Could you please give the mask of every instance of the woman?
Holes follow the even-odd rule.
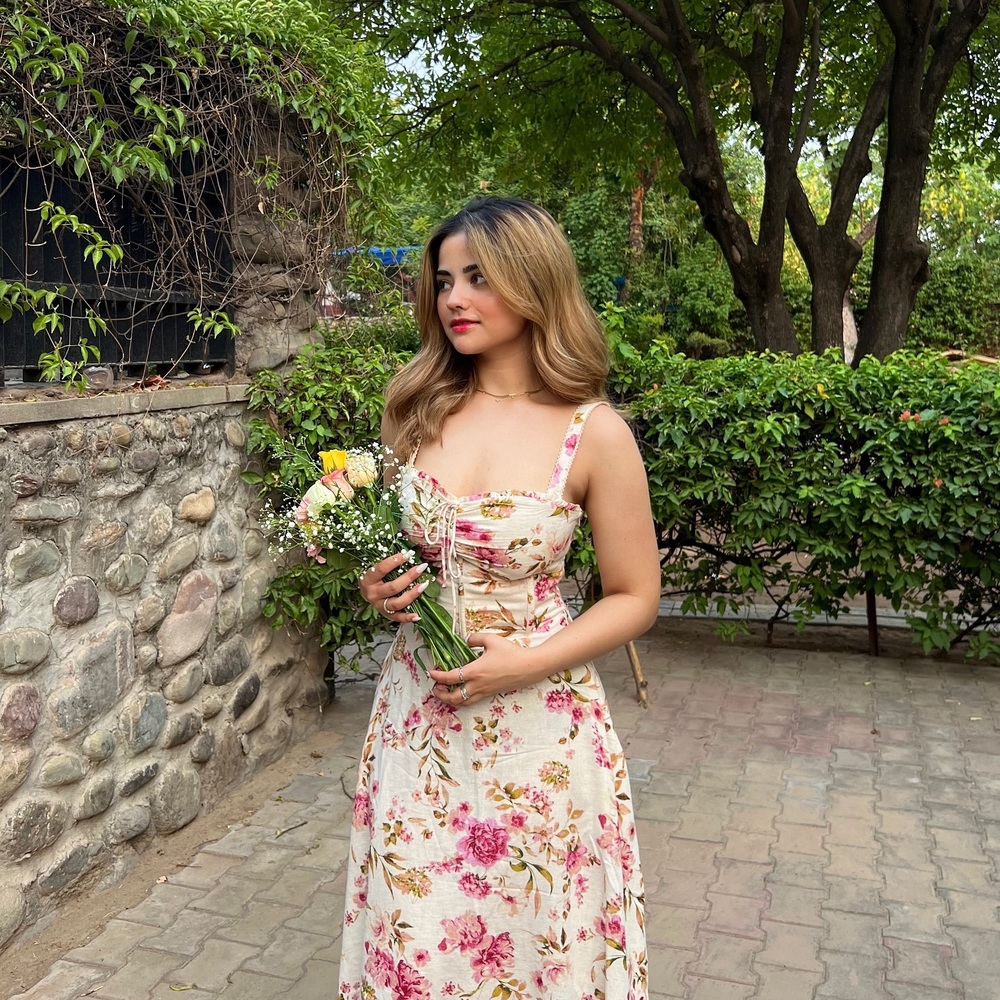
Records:
[[[396,455],[410,458],[399,473],[404,530],[420,553],[420,562],[395,579],[389,576],[414,556],[407,551],[377,564],[360,578],[364,598],[401,627],[379,682],[361,764],[355,803],[339,997],[420,1000],[448,997],[645,1000],[647,991],[642,888],[627,772],[592,659],[623,645],[653,624],[659,601],[659,562],[643,466],[629,428],[602,398],[608,356],[600,324],[583,296],[571,250],[554,221],[535,204],[494,197],[473,202],[438,229],[426,247],[415,304],[423,348],[389,385],[382,438]],[[442,584],[441,599],[480,656],[459,671],[422,670],[411,604],[427,562]],[[591,522],[604,597],[571,623],[558,591],[566,552],[583,513]]]

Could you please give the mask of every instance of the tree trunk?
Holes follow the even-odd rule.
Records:
[[[917,292],[928,276],[929,248],[917,238],[921,200],[929,153],[930,131],[923,119],[920,106],[927,38],[920,36],[920,32],[929,33],[929,25],[907,23],[907,31],[897,38],[897,48],[890,88],[886,156],[875,240],[869,304],[859,339],[856,361],[869,354],[881,359],[903,346],[906,329]]]
[[[735,295],[745,308],[757,350],[797,355],[800,350],[780,281],[783,261],[784,231],[772,227],[770,240],[765,232],[758,243],[753,242],[748,224],[735,210],[729,200],[728,190],[713,170],[714,165],[721,173],[721,162],[699,162],[693,170],[684,170],[679,177],[700,210],[705,228],[720,246],[734,283]]]
[[[920,207],[929,155],[931,136],[939,105],[957,62],[967,50],[969,39],[985,18],[991,5],[985,1],[951,5],[946,16],[937,0],[877,0],[896,41],[888,103],[885,166],[876,233],[869,305],[860,335],[855,363],[868,354],[881,359],[902,347],[917,291],[927,281],[929,249],[919,238]]]
[[[651,165],[644,167],[638,172],[635,185],[632,191],[630,203],[628,238],[626,253],[625,280],[619,299],[621,304],[626,304],[630,300],[634,276],[643,259],[645,245],[644,224],[644,210],[645,200],[659,170],[660,160],[656,159]]]

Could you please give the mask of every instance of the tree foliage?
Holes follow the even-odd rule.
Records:
[[[447,0],[432,5],[392,2],[339,3],[327,0],[328,7],[380,37],[387,51],[399,57],[425,52],[427,67],[410,75],[407,96],[426,141],[421,169],[446,169],[460,159],[467,137],[516,137],[524,149],[519,166],[527,174],[547,158],[606,163],[624,178],[636,175],[658,159],[680,167],[679,177],[721,250],[759,346],[795,352],[798,346],[782,283],[786,225],[807,268],[812,287],[811,322],[814,347],[838,346],[842,339],[842,305],[861,252],[854,208],[875,156],[883,166],[869,316],[859,353],[883,355],[900,346],[914,297],[926,277],[927,246],[918,236],[920,197],[930,156],[954,157],[964,140],[966,149],[996,137],[996,13],[992,2],[865,2],[786,0],[782,3],[606,2]],[[740,205],[724,139],[739,125],[751,122],[764,173],[764,196],[757,206]],[[826,157],[825,189],[811,196],[798,175],[802,154],[818,150]],[[944,139],[934,128],[938,115],[956,130]]]

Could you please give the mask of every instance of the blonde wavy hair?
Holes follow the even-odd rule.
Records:
[[[386,422],[393,434],[392,448],[405,461],[423,441],[438,441],[446,417],[460,408],[476,390],[475,357],[464,356],[453,350],[438,316],[437,272],[441,242],[449,236],[463,232],[473,258],[493,290],[505,304],[527,320],[534,365],[544,388],[569,403],[583,403],[605,398],[604,386],[610,360],[603,328],[583,292],[571,248],[556,222],[540,207],[524,200],[489,197],[476,199],[440,225],[426,245],[416,286],[415,314],[421,337],[421,348],[414,358],[392,379],[386,390]]]

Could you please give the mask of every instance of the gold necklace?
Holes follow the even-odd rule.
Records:
[[[542,391],[544,387],[514,393],[502,394],[496,394],[477,387],[475,391],[486,395],[498,401],[533,395]]]

